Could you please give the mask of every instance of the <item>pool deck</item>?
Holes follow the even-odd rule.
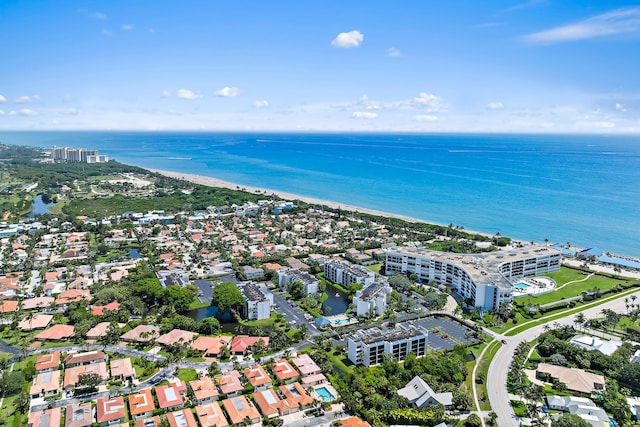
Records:
[[[551,292],[556,289],[556,283],[552,278],[541,276],[543,277],[531,277],[518,279],[516,283],[513,284],[513,297],[518,298],[516,297],[539,295]],[[519,288],[514,285],[523,284],[529,285],[526,288]]]

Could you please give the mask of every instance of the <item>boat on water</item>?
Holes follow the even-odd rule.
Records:
[[[339,298],[340,296],[341,295],[337,292],[336,291],[335,297]]]
[[[168,160],[192,160],[192,158],[190,157],[167,157]]]

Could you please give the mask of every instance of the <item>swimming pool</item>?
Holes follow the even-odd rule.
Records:
[[[527,289],[531,286],[527,284],[522,282],[518,282],[520,283],[513,284],[514,288],[523,290],[526,289]]]
[[[316,393],[320,396],[323,402],[330,402],[335,400],[336,399],[334,395],[325,387],[324,386],[315,389]]]

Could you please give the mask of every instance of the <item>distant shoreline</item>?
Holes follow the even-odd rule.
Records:
[[[264,188],[242,185],[212,177],[194,174],[170,171],[148,168],[142,168],[151,172],[172,178],[185,180],[194,183],[212,187],[217,187],[245,191],[251,193],[260,193],[266,196],[274,194],[285,200],[299,200],[308,203],[326,206],[330,208],[363,213],[379,216],[399,219],[410,222],[436,225],[446,227],[447,225],[415,218],[403,215],[350,205],[291,193]],[[493,237],[494,235],[484,232],[464,228],[463,232],[481,235],[489,237]],[[514,242],[518,242],[522,240],[510,239]]]

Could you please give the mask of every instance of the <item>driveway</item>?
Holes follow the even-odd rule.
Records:
[[[202,294],[198,296],[199,302],[210,302],[212,299],[213,288],[212,287],[212,282],[207,280],[195,280],[194,283]]]

